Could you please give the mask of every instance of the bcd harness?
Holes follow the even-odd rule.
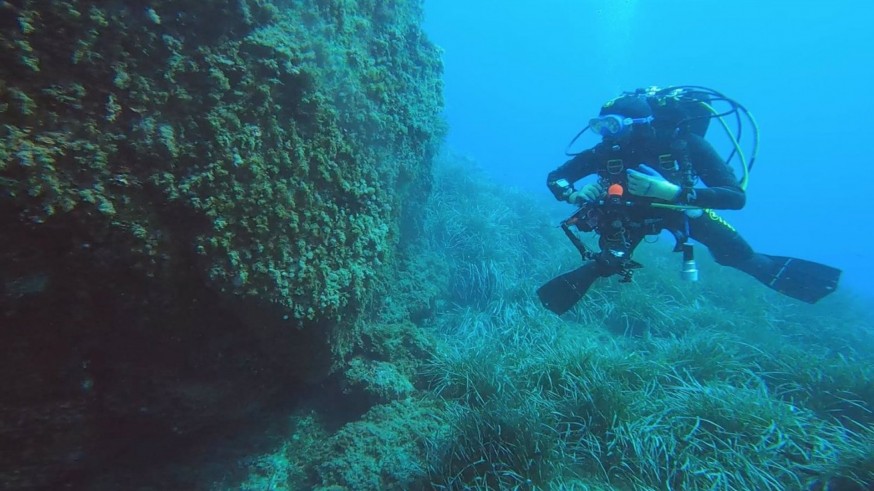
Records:
[[[676,239],[675,252],[684,251],[684,261],[693,259],[691,245],[687,243],[689,236],[689,213],[711,212],[692,205],[677,205],[642,199],[627,200],[624,195],[628,164],[634,166],[644,161],[653,162],[653,155],[637,156],[624,150],[618,145],[602,142],[595,147],[600,184],[608,191],[607,198],[594,202],[587,203],[561,224],[562,229],[585,260],[594,260],[601,264],[606,275],[619,274],[624,282],[630,281],[634,270],[643,266],[630,258],[633,250],[644,236],[657,234],[663,229],[670,231]],[[636,96],[646,100],[653,112],[654,118],[652,125],[659,141],[669,141],[656,152],[654,162],[663,176],[681,187],[681,202],[694,203],[695,189],[698,179],[689,155],[687,137],[691,133],[704,138],[711,119],[719,120],[734,147],[726,162],[726,166],[736,155],[740,160],[743,174],[737,185],[745,190],[758,147],[758,131],[755,121],[747,110],[738,103],[711,89],[693,86],[663,88],[650,88],[624,94],[620,97]],[[752,124],[754,140],[752,159],[747,160],[740,146],[742,123],[741,114]],[[664,220],[653,209],[666,209],[686,212],[682,229],[664,226]],[[595,232],[599,237],[600,253],[590,251],[570,228],[575,227],[584,232]],[[737,122],[736,132],[732,133],[724,118],[734,114]],[[712,105],[718,102],[729,104],[730,110],[719,112]],[[576,135],[570,147],[588,127]]]

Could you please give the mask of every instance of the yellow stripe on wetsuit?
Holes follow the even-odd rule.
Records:
[[[736,232],[736,229],[720,216],[712,209],[703,209],[704,213],[712,220],[717,222],[724,226],[733,232]]]

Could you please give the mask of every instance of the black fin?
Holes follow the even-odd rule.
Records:
[[[597,264],[593,262],[584,265],[574,270],[554,278],[539,288],[537,293],[544,307],[559,315],[563,314],[572,308],[585,294],[594,281],[599,276]]]
[[[786,295],[808,303],[814,303],[836,290],[842,271],[826,265],[801,259],[767,255],[775,264],[771,281],[765,281],[773,289]]]

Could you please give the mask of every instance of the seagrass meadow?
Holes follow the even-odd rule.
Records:
[[[643,244],[634,257],[644,265],[630,285],[603,278],[573,310],[559,318],[542,307],[534,292],[539,285],[580,262],[541,198],[501,186],[477,171],[476,163],[445,150],[440,52],[423,34],[421,1],[241,0],[121,2],[0,0],[0,489],[263,490],[874,490],[874,321],[866,302],[840,290],[814,306],[784,298],[742,274],[701,258],[701,282],[679,280],[679,259],[668,243]]]

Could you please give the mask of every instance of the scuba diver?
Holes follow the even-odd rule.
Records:
[[[545,307],[558,314],[568,311],[579,301],[597,278],[618,275],[623,282],[631,281],[633,270],[642,267],[631,256],[644,237],[669,230],[678,241],[674,251],[683,253],[683,279],[698,280],[690,238],[705,245],[719,264],[733,267],[750,275],[776,291],[808,303],[814,303],[836,289],[842,271],[832,267],[804,260],[755,252],[739,233],[712,210],[744,208],[745,190],[758,148],[758,127],[749,112],[735,101],[711,89],[695,86],[678,86],[661,89],[654,87],[627,92],[603,105],[598,116],[570,142],[569,147],[588,129],[603,139],[591,149],[567,155],[574,157],[547,175],[547,186],[556,198],[581,207],[560,226],[584,259],[583,266],[553,279],[538,289],[538,296]],[[734,148],[724,160],[704,137],[712,120],[720,122]],[[753,157],[748,161],[739,142],[745,122],[753,125]],[[571,228],[598,234],[599,252],[590,251]],[[739,180],[729,163],[735,156],[739,157],[742,176]],[[595,174],[598,180],[575,189],[574,182]],[[736,127],[733,133],[726,118],[734,119]],[[719,113],[715,105],[728,105],[727,109]]]

